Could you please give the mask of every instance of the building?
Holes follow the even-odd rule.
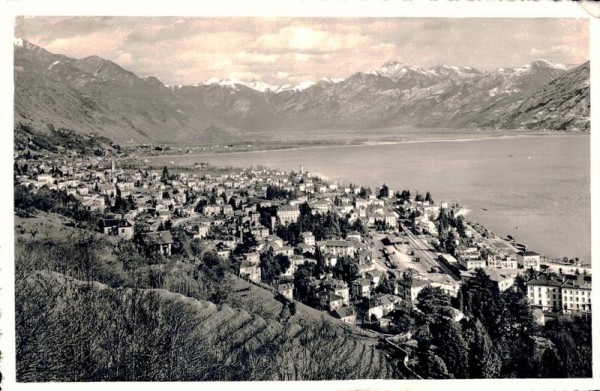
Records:
[[[516,269],[518,266],[518,262],[513,256],[505,254],[487,254],[487,267],[493,268],[506,269]]]
[[[341,320],[346,323],[354,325],[356,324],[356,312],[354,308],[355,307],[342,307],[344,308],[339,308],[334,311],[332,315],[336,318]]]
[[[514,277],[509,274],[496,269],[490,268],[492,269],[485,269],[485,273],[490,279],[492,281],[497,284],[500,293],[505,291],[514,285]]]
[[[332,280],[328,280],[324,281],[327,290],[329,290],[342,297],[343,301],[343,305],[348,306],[350,303],[350,291],[348,285],[343,281],[334,279]]]
[[[293,300],[294,288],[294,287],[293,283],[282,283],[284,284],[279,284],[277,287],[277,291],[283,295],[285,297],[290,300]]]
[[[562,310],[567,313],[580,312],[591,313],[591,283],[592,285],[591,276],[583,276],[580,275],[572,277],[566,277],[565,281],[561,287]]]
[[[324,290],[317,294],[318,299],[321,306],[329,311],[334,311],[338,309],[343,307],[343,298],[335,293],[330,291]]]
[[[302,239],[304,244],[311,246],[314,246],[315,244],[315,239],[314,235],[310,232],[303,232],[301,235]]]
[[[352,282],[352,296],[356,298],[369,297],[370,297],[370,281],[364,278],[360,278]]]
[[[480,258],[480,254],[479,250],[476,246],[472,245],[470,246],[463,246],[459,247],[456,251],[456,255],[458,260],[459,265],[466,270],[470,270],[478,268],[486,268],[486,261]]]
[[[324,200],[320,200],[315,202],[310,205],[312,214],[326,214],[329,210],[329,206],[330,206],[329,202],[328,202]]]
[[[201,223],[193,228],[192,232],[193,234],[193,238],[196,239],[201,239],[205,238],[208,234],[210,230],[210,225],[207,223]]]
[[[243,254],[244,260],[252,264],[259,264],[260,262],[260,254],[257,252],[250,252],[252,253],[247,253]]]
[[[278,208],[277,213],[277,217],[282,225],[287,225],[291,223],[296,223],[300,215],[300,211],[298,207],[289,205],[285,205]]]
[[[486,261],[482,259],[475,259],[465,258],[459,257],[458,260],[460,266],[466,270],[471,270],[479,268],[485,268],[486,264]]]
[[[324,254],[328,254],[336,256],[354,256],[356,249],[355,243],[351,241],[341,240],[329,240],[321,243],[321,249]]]
[[[384,219],[385,225],[389,227],[393,228],[397,227],[398,223],[397,222],[397,218],[396,214],[392,212],[389,212],[385,214]]]
[[[254,282],[261,282],[261,272],[260,265],[245,260],[241,262],[239,269],[239,276]]]
[[[103,233],[109,235],[114,236],[118,236],[125,239],[132,239],[134,235],[134,222],[126,219],[106,219],[102,221],[102,227]]]
[[[412,278],[405,278],[397,282],[398,292],[398,296],[403,300],[408,302],[409,304],[414,305],[421,290],[426,287],[429,283],[423,280]]]
[[[531,268],[539,272],[540,268],[541,255],[533,251],[524,251],[517,254],[517,259],[518,267],[527,269]]]
[[[162,255],[169,256],[171,255],[171,246],[173,243],[173,239],[171,233],[168,231],[161,231],[157,232],[151,232],[144,235],[143,241],[146,247],[151,251]]]
[[[369,203],[369,201],[361,198],[356,198],[355,203],[355,208],[358,209],[364,209],[368,207]]]
[[[369,320],[376,319],[378,320],[389,313],[394,309],[395,304],[399,303],[402,300],[397,296],[390,295],[384,294],[378,294],[370,297],[369,302],[369,307],[367,315]]]
[[[567,313],[580,312],[591,312],[591,276],[572,276],[548,274],[543,274],[527,283],[528,299],[531,306],[540,309],[545,312],[563,312]]]

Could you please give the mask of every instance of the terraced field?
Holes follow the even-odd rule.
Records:
[[[121,373],[114,380],[300,380],[382,378],[399,377],[393,362],[377,345],[378,341],[374,335],[344,324],[311,308],[298,304],[296,314],[279,322],[279,312],[283,307],[270,292],[237,279],[231,300],[246,309],[198,300],[164,290],[140,289],[115,289],[103,284],[79,281],[57,273],[35,272],[17,284],[17,316],[30,322],[18,328],[22,354],[27,356],[34,345],[36,353],[52,351],[53,355],[45,355],[42,361],[26,356],[19,369],[22,380],[30,365],[36,365],[37,381],[56,380],[104,379],[106,373]],[[64,359],[74,346],[63,346],[59,341],[78,340],[80,346],[88,346],[90,357],[73,355],[78,360],[93,360],[94,373],[89,373]],[[92,307],[96,322],[82,323],[90,316],[80,316]],[[32,301],[48,303],[44,311]],[[53,369],[46,372],[39,366]]]

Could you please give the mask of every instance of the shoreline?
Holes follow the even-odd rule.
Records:
[[[148,155],[136,156],[135,159],[152,159],[171,158],[194,157],[212,157],[224,155],[232,155],[274,152],[334,148],[355,147],[368,147],[392,145],[422,144],[427,143],[443,143],[470,142],[496,140],[523,138],[546,137],[557,137],[590,136],[590,133],[532,133],[510,134],[484,135],[480,137],[437,138],[425,138],[410,140],[382,141],[364,141],[355,143],[349,142],[333,142],[329,144],[319,145],[293,146],[285,147],[263,148],[254,150],[240,151],[202,152],[197,153],[154,155]],[[467,137],[472,135],[463,135]]]

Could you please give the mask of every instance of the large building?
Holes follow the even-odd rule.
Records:
[[[567,278],[561,287],[562,310],[567,313],[576,312],[591,312],[591,284],[592,286],[591,276],[577,276],[576,280]]]
[[[545,311],[573,313],[574,312],[591,312],[591,276],[566,276],[548,275],[544,274],[533,280],[527,282],[528,292],[528,299],[531,306]]]
[[[291,223],[296,223],[300,215],[300,211],[298,207],[293,206],[289,205],[285,205],[277,209],[277,217],[282,225],[287,225]]]
[[[480,257],[480,251],[476,246],[472,245],[470,246],[461,246],[456,250],[456,254],[459,265],[463,268],[467,270],[472,270],[478,268],[486,268],[486,261]]]
[[[409,303],[411,306],[415,304],[418,296],[422,289],[423,289],[430,284],[427,281],[414,278],[406,278],[398,281],[397,284],[398,296],[403,300]]]
[[[321,251],[325,254],[328,254],[336,256],[354,256],[356,251],[356,246],[354,242],[345,240],[327,240],[329,241],[320,242]]]
[[[527,269],[531,268],[538,271],[540,270],[541,255],[533,251],[524,251],[517,254],[517,262],[519,267]]]

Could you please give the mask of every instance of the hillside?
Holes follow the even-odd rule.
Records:
[[[141,78],[111,61],[95,56],[77,59],[51,53],[26,41],[18,40],[15,46],[15,124],[22,123],[38,131],[47,129],[49,125],[89,134],[94,133],[118,142],[177,142],[210,143],[232,140],[241,140],[256,134],[269,138],[285,135],[290,140],[301,140],[306,130],[321,130],[325,135],[329,129],[346,129],[363,132],[367,129],[406,126],[416,127],[513,129],[520,128],[555,130],[584,131],[589,128],[589,84],[589,66],[572,67],[541,60],[516,68],[501,68],[487,73],[474,68],[443,65],[432,68],[416,68],[394,61],[386,62],[381,68],[368,72],[358,72],[344,79],[327,79],[299,86],[268,86],[263,83],[213,80],[193,85],[167,86],[154,77]],[[556,118],[572,118],[567,125],[545,115],[543,110],[532,112],[528,108],[537,105],[538,99],[549,103]],[[524,118],[533,114],[538,117]]]
[[[161,289],[114,289],[100,283],[88,283],[56,273],[38,271],[17,282],[17,331],[18,361],[17,376],[19,381],[123,381],[296,380],[387,378],[398,376],[391,367],[391,363],[381,351],[375,349],[374,343],[364,336],[336,326],[325,319],[319,320],[300,319],[285,324],[265,319],[248,311],[194,299]]]
[[[193,107],[189,102],[182,100],[155,78],[142,79],[111,61],[94,56],[78,60],[55,54],[24,41],[23,46],[15,46],[15,124],[20,122],[30,125],[37,130],[43,130],[50,124],[57,128],[71,129],[84,133],[96,133],[119,142],[130,140],[137,142],[190,140],[217,141],[230,133],[227,127],[223,126],[201,107]]]
[[[507,115],[502,121],[503,126],[516,128],[520,127],[530,129],[554,129],[570,131],[584,130],[589,132],[590,124],[589,120],[590,106],[590,65],[589,61],[571,70],[554,80],[545,87],[524,100],[515,111]]]
[[[107,236],[68,226],[68,218],[41,212],[32,218],[15,217],[15,281],[17,332],[17,377],[19,381],[116,381],[281,380],[357,379],[362,378],[402,378],[393,359],[381,348],[376,334],[353,327],[300,303],[284,306],[271,291],[250,284],[229,273],[216,279],[211,271],[188,262],[173,259],[158,265],[136,254],[131,245]],[[210,301],[211,297],[220,297],[218,302]],[[211,295],[216,288],[220,295]]]

